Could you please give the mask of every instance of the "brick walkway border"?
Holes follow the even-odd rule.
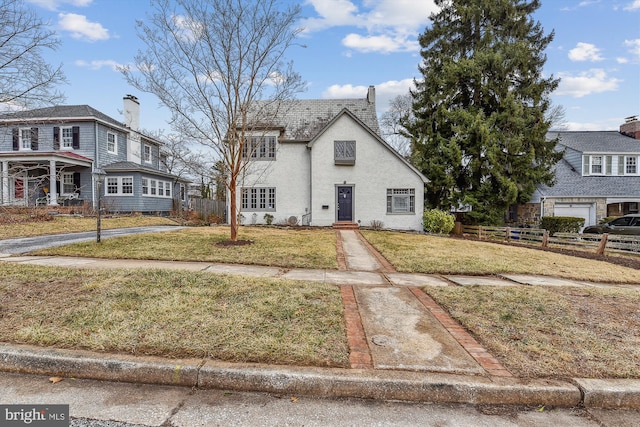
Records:
[[[341,236],[340,230],[335,230],[336,240],[336,249],[338,268],[339,271],[347,271],[348,267],[346,261],[346,257]]]
[[[393,273],[397,272],[394,266],[379,252],[366,240],[358,230],[356,230],[356,234],[358,238],[364,245],[371,255],[373,255],[381,266],[380,272],[385,273]]]
[[[408,287],[414,295],[464,348],[480,365],[484,369],[492,376],[507,377],[514,377],[511,373],[479,343],[456,321],[438,304],[432,298],[416,287]]]
[[[347,337],[350,353],[350,364],[352,369],[374,369],[373,362],[368,345],[357,304],[354,291],[351,285],[340,286],[347,332]]]

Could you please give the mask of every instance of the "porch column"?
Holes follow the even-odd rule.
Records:
[[[2,168],[2,177],[1,198],[2,204],[8,204],[10,201],[10,193],[9,170],[9,161],[3,161],[1,166]]]
[[[57,189],[56,166],[56,160],[50,160],[50,164],[49,193],[50,198],[49,201],[49,205],[56,206],[58,205],[57,198]]]

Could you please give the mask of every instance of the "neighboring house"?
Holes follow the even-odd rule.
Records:
[[[272,216],[274,223],[286,223],[316,226],[331,226],[337,223],[367,226],[379,220],[385,228],[415,230],[422,230],[422,220],[425,177],[384,141],[380,136],[375,104],[375,88],[371,86],[365,99],[291,100],[274,104],[258,103],[256,109],[278,108],[277,116],[268,123],[253,119],[255,129],[244,153],[251,160],[243,182],[239,185],[237,198],[243,224],[266,223],[266,215]]]
[[[153,213],[169,213],[177,200],[186,200],[185,180],[163,171],[160,162],[160,148],[162,143],[141,133],[139,129],[139,104],[136,97],[129,95],[124,98],[124,113],[126,125],[86,105],[58,106],[0,115],[0,200],[2,205],[18,205],[25,206],[46,205],[53,206],[82,204],[87,202],[96,205],[97,186],[93,172],[100,169],[107,173],[102,188],[102,204],[109,211]]]
[[[612,131],[574,131],[550,132],[547,138],[559,137],[558,150],[565,150],[564,158],[556,165],[556,183],[553,187],[539,186],[530,203],[518,208],[518,222],[536,224],[541,216],[569,216],[585,218],[585,226],[597,224],[602,218],[610,216],[619,216],[630,213],[638,213],[640,204],[640,123],[636,117],[630,117],[620,128],[620,132]]]

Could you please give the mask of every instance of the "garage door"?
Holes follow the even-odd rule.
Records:
[[[577,203],[570,204],[556,203],[554,209],[554,216],[564,216],[584,218],[585,220],[584,226],[595,225],[595,207],[591,204],[575,204]]]

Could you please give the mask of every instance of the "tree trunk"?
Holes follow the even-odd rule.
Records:
[[[235,242],[237,239],[238,225],[237,204],[236,200],[237,196],[237,178],[236,174],[232,173],[230,179],[229,183],[230,197],[230,240]]]

